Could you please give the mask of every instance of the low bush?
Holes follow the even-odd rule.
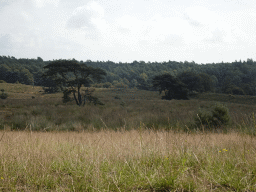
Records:
[[[113,85],[109,82],[107,82],[103,84],[103,88],[109,88]]]
[[[215,105],[207,109],[205,109],[199,108],[199,109],[196,116],[194,117],[195,123],[194,125],[198,128],[202,128],[203,127],[207,129],[215,128],[224,126],[228,125],[230,121],[230,117],[229,110],[225,105],[218,103],[215,104]]]
[[[232,93],[235,95],[246,95],[246,94],[242,88],[238,87],[234,87],[232,90]]]
[[[1,89],[1,93],[2,92],[0,96],[1,99],[6,99],[8,96],[8,94],[4,92],[4,89]]]
[[[11,128],[11,130],[25,130],[27,125],[26,121],[26,117],[23,115],[15,115],[17,116],[13,116],[11,122],[6,123],[9,124]]]
[[[114,98],[115,99],[122,99],[120,97],[116,95]]]

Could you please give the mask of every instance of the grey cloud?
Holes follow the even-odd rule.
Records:
[[[212,33],[212,37],[204,40],[207,42],[214,43],[220,43],[224,42],[224,32],[218,29],[215,29]]]
[[[97,35],[99,33],[99,29],[103,26],[101,26],[102,24],[101,22],[102,20],[104,25],[104,18],[103,20],[104,14],[104,9],[96,2],[90,2],[86,4],[85,5],[76,7],[73,11],[72,15],[71,16],[67,21],[66,24],[66,28],[69,29],[82,29],[87,32],[86,36],[88,37],[94,34],[93,36]]]
[[[66,26],[68,28],[80,28],[84,27],[88,28],[89,27],[93,27],[92,23],[91,22],[92,15],[90,11],[89,11],[85,5],[77,7],[76,7],[73,12],[71,17],[68,20]]]
[[[92,26],[91,21],[90,23],[90,18],[86,17],[85,15],[81,14],[82,15],[77,15],[73,16],[70,18],[69,19],[67,22],[67,28],[79,28]]]

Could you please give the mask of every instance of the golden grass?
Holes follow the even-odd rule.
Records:
[[[0,190],[5,191],[108,191],[233,191],[256,191],[256,175],[256,138],[246,135],[241,135],[237,133],[219,134],[210,133],[206,134],[195,134],[177,133],[162,131],[151,131],[140,129],[128,131],[116,131],[107,130],[96,132],[55,132],[48,133],[36,132],[0,132]]]
[[[51,94],[43,94],[38,92],[43,88],[23,85],[0,84],[11,97],[0,101],[0,111],[1,129],[10,130],[12,126],[26,132],[10,131],[0,131],[0,191],[256,191],[256,162],[255,158],[256,140],[253,135],[256,127],[254,113],[255,107],[253,103],[245,104],[226,103],[231,113],[232,121],[227,134],[203,133],[186,134],[182,132],[187,124],[192,121],[198,107],[208,107],[213,101],[203,101],[196,98],[188,101],[167,100],[161,100],[157,92],[138,91],[138,95],[131,90],[124,91],[115,89],[96,89],[95,95],[107,105],[103,106],[94,106],[89,104],[81,108],[76,106],[75,102],[63,105],[61,98],[63,93]],[[57,130],[74,130],[78,132],[54,132]],[[180,133],[163,131],[168,127]],[[251,136],[238,133],[247,131],[252,132]],[[30,130],[53,131],[53,132],[28,132]],[[125,106],[120,106],[121,100],[125,101]],[[117,94],[122,100],[113,99]],[[136,100],[130,100],[131,96]],[[35,95],[35,99],[30,98]]]

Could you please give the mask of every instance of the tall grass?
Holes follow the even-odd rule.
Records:
[[[52,132],[45,133],[41,132],[1,132],[0,165],[0,190],[5,191],[256,191],[256,169],[255,152],[256,138],[246,135],[242,136],[236,133],[220,134],[209,133],[205,134],[197,134],[175,133],[171,131],[152,131],[139,128],[138,130],[120,131],[103,130],[98,132],[68,132],[64,133]]]
[[[27,86],[13,87],[6,84],[0,84],[10,96],[5,100],[0,100],[0,154],[0,191],[256,191],[255,132],[256,134],[255,103],[243,103],[241,98],[231,97],[237,103],[225,102],[229,109],[231,117],[231,124],[219,130],[206,132],[188,129],[189,125],[193,121],[199,107],[207,109],[216,102],[207,100],[207,96],[203,95],[187,101],[171,100],[172,101],[161,100],[161,96],[157,92],[139,91],[134,96],[134,90],[126,91],[111,89],[96,89],[95,95],[106,105],[102,106],[95,106],[89,103],[82,107],[77,106],[74,101],[63,105],[60,93],[48,95],[39,93],[42,88]],[[215,95],[216,98],[225,100],[227,96]],[[211,94],[212,100],[215,97]],[[35,96],[34,100],[30,96]]]

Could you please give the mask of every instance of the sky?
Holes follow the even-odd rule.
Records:
[[[11,56],[18,58],[35,58],[40,57],[44,60],[63,59],[89,60],[96,61],[131,62],[135,60],[148,62],[181,61],[193,61],[197,63],[205,63],[232,62],[236,60],[246,60],[250,58],[256,61],[256,0],[250,0],[126,0],[4,0],[0,0],[0,55]]]

